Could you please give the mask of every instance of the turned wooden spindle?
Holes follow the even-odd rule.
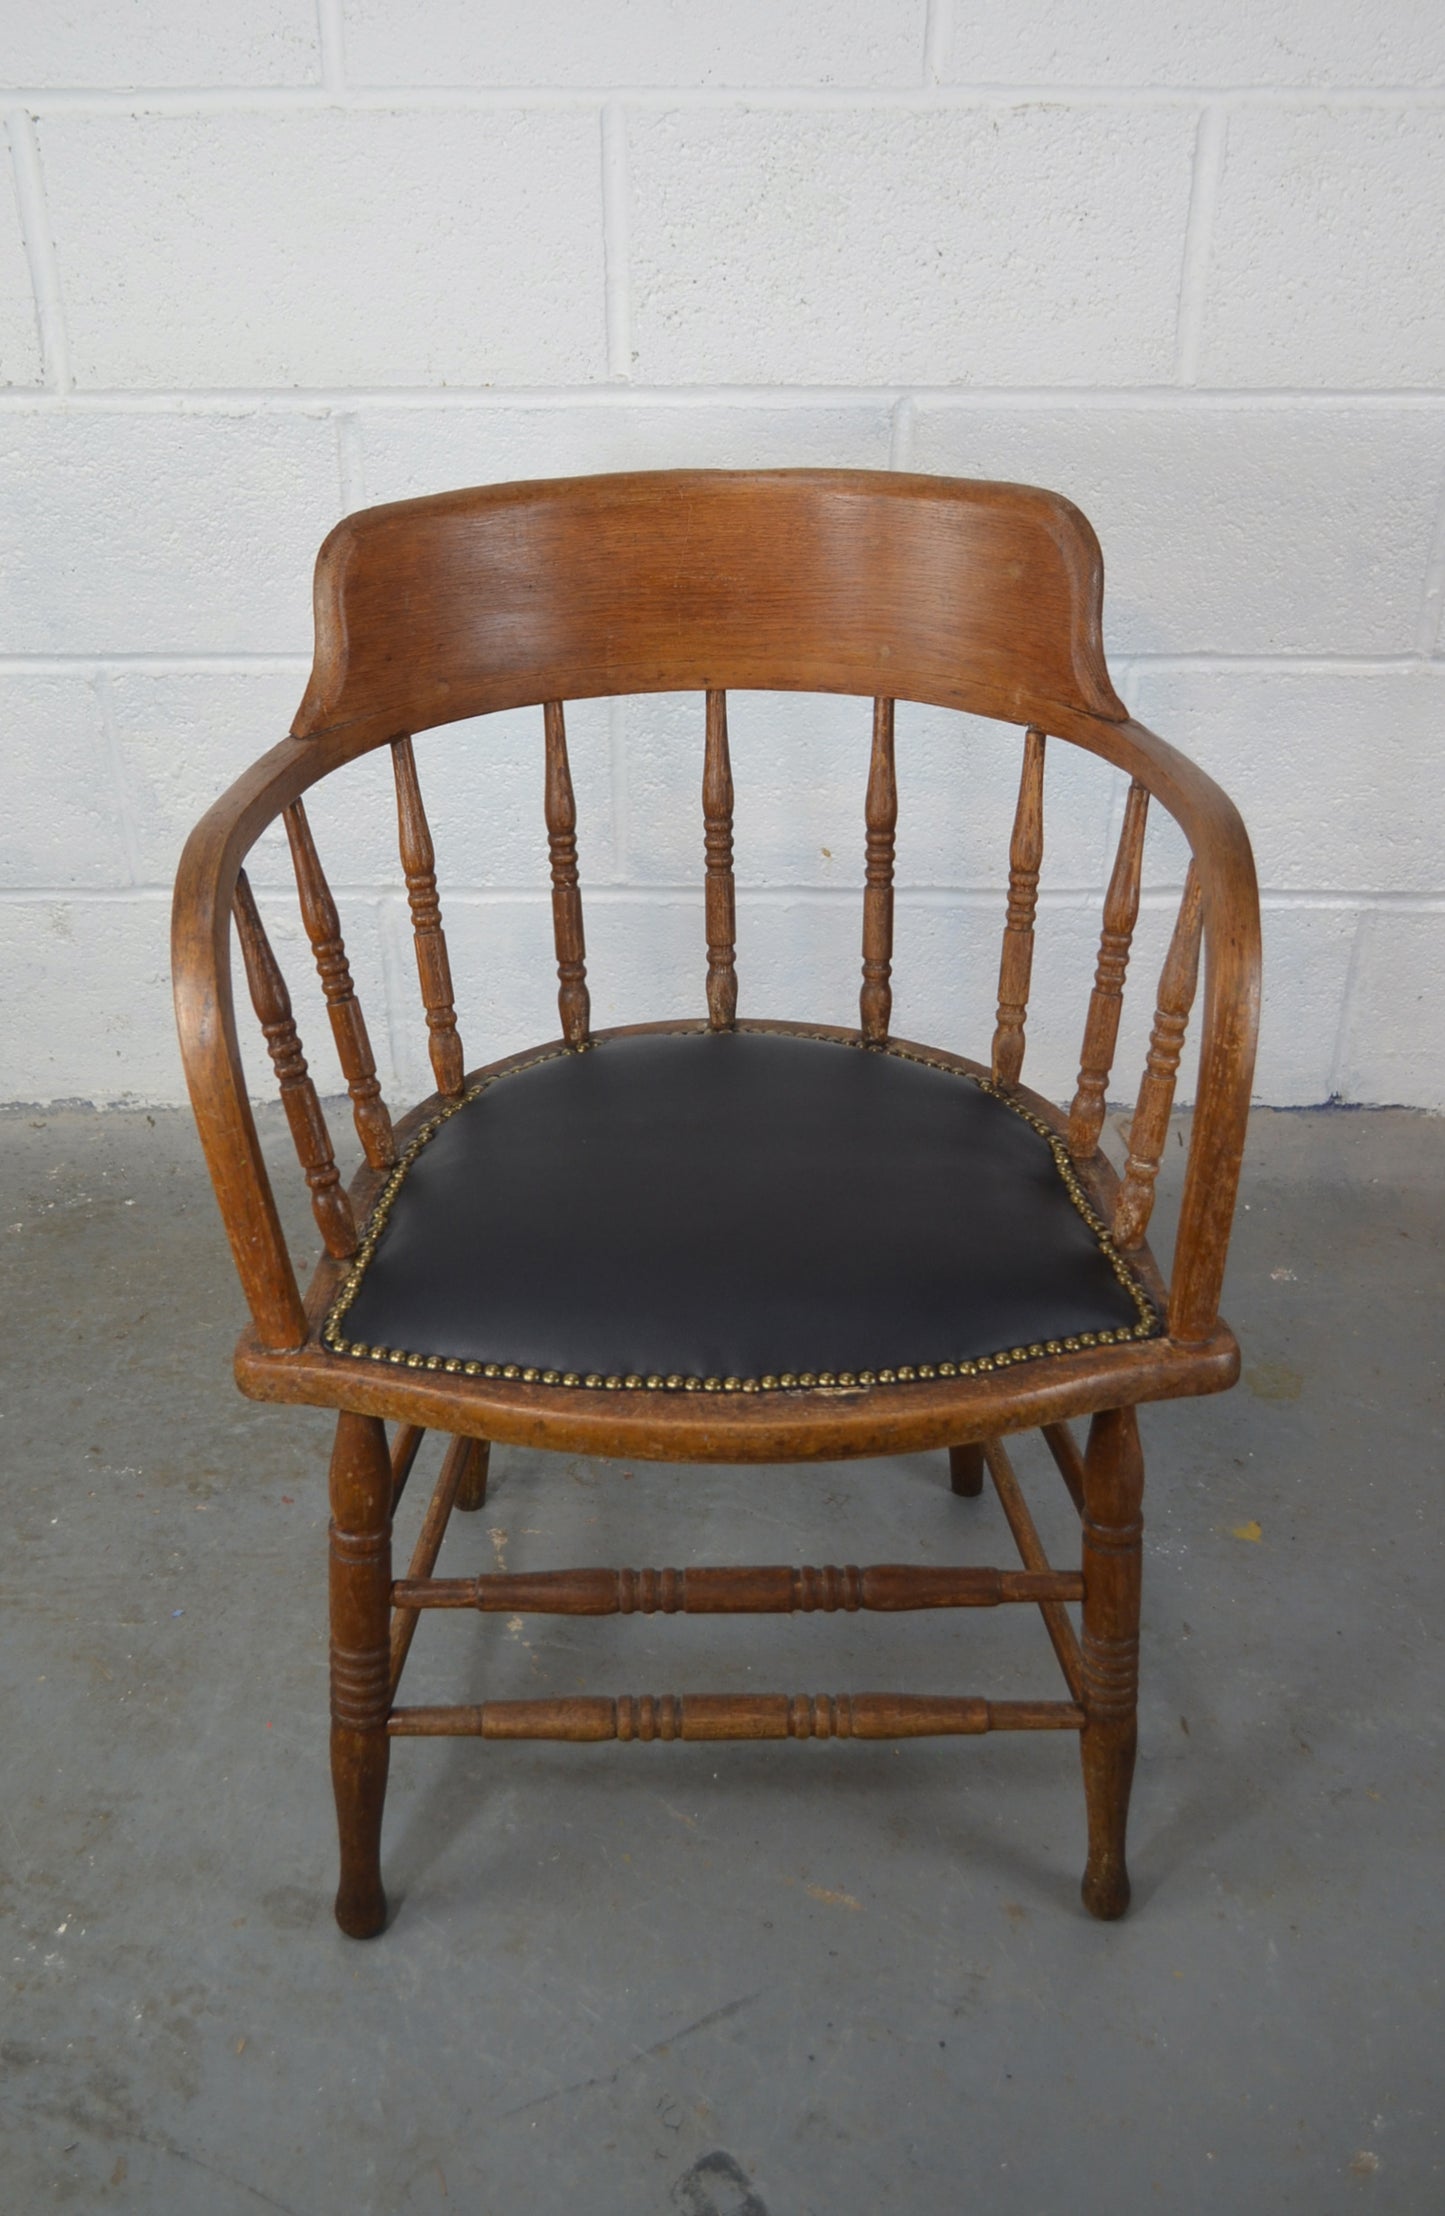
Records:
[[[735,887],[733,867],[733,817],[734,793],[730,762],[725,691],[707,690],[703,787],[705,863],[705,920],[708,960],[706,990],[710,1030],[725,1031],[734,1028],[737,1008]]]
[[[267,936],[245,871],[237,877],[233,906],[252,1002],[262,1026],[295,1147],[310,1191],[313,1213],[328,1253],[339,1259],[355,1252],[357,1237],[352,1209],[335,1163],[329,1131],[301,1047],[287,988]]]
[[[874,702],[872,744],[865,800],[866,854],[860,1006],[860,1025],[865,1043],[879,1046],[887,1039],[891,1015],[891,965],[894,919],[893,878],[898,807],[894,747],[894,700],[878,697]]]
[[[1007,915],[1000,964],[997,1021],[992,1050],[992,1075],[997,1084],[1017,1085],[1023,1061],[1039,875],[1043,849],[1042,799],[1045,740],[1043,731],[1032,726],[1026,731],[1021,779],[1011,841]]]
[[[353,1107],[354,1123],[368,1163],[374,1168],[390,1167],[395,1153],[391,1122],[382,1096],[364,1017],[355,993],[334,899],[320,864],[303,803],[298,799],[286,809],[284,818],[294,866],[303,921],[313,952],[341,1065]]]
[[[1128,1155],[1114,1210],[1112,1229],[1115,1241],[1126,1250],[1142,1244],[1154,1203],[1155,1185],[1163,1153],[1187,1023],[1197,983],[1202,926],[1202,896],[1195,865],[1191,861],[1168,953],[1161,974],[1158,997],[1144,1074],[1131,1126]]]
[[[1083,1588],[1079,1574],[1049,1569],[941,1568],[886,1565],[759,1566],[679,1569],[594,1569],[520,1573],[483,1573],[473,1578],[433,1579],[417,1569],[394,1586],[393,1601],[398,1610],[471,1608],[483,1612],[599,1616],[617,1614],[770,1614],[982,1608],[1011,1603],[1054,1603],[1081,1599]]]
[[[399,843],[412,921],[417,964],[428,1029],[429,1052],[438,1092],[447,1097],[457,1097],[463,1091],[464,1061],[457,1026],[451,974],[437,890],[434,847],[421,796],[411,739],[404,735],[391,742],[398,807]]]
[[[1126,972],[1139,909],[1142,857],[1149,796],[1146,788],[1136,780],[1130,786],[1112,874],[1106,894],[1098,959],[1086,1024],[1077,1089],[1070,1111],[1067,1143],[1075,1159],[1087,1159],[1096,1152],[1104,1120],[1107,1088],[1116,1046]]]
[[[560,700],[544,703],[545,753],[544,807],[550,859],[555,950],[559,984],[558,1003],[563,1036],[575,1049],[587,1045],[590,1027],[590,998],[586,984],[585,945],[577,856],[576,809],[567,751],[563,705]]]
[[[1072,1702],[1014,1701],[867,1693],[835,1696],[725,1695],[583,1696],[483,1703],[475,1706],[394,1708],[387,1728],[397,1736],[477,1736],[493,1739],[549,1739],[579,1742],[615,1740],[649,1742],[852,1738],[890,1740],[919,1736],[976,1735],[995,1730],[1081,1730],[1084,1710]]]
[[[441,903],[437,894],[437,856],[417,780],[417,761],[409,738],[393,738],[391,767],[397,775],[397,826],[401,848],[401,862],[412,919],[412,939],[417,946],[417,974],[421,980],[421,1003],[426,1010],[426,1030],[436,1088],[451,1100],[459,1094],[463,1077],[461,1041],[457,1035],[457,1008],[452,1007],[452,970],[441,925]]]

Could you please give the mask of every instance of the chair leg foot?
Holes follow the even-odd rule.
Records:
[[[456,1491],[454,1505],[457,1510],[468,1512],[479,1510],[486,1503],[488,1484],[490,1442],[474,1438],[469,1444],[468,1458]]]
[[[1084,1473],[1083,1568],[1085,1584],[1082,1646],[1085,1722],[1081,1741],[1089,1846],[1081,1897],[1090,1913],[1103,1921],[1122,1917],[1131,1899],[1126,1857],[1127,1819],[1137,1743],[1138,1642],[1141,1592],[1143,1464],[1134,1409],[1097,1414],[1091,1424]]]
[[[361,1733],[336,1725],[332,1731],[331,1766],[337,1810],[341,1869],[335,1904],[336,1922],[344,1934],[356,1940],[379,1935],[387,1920],[387,1904],[380,1873],[380,1841],[391,1743],[384,1734]]]
[[[962,1497],[979,1497],[983,1490],[985,1467],[983,1447],[981,1443],[949,1447],[950,1478],[952,1493]]]
[[[330,1588],[331,1669],[331,1761],[342,1868],[335,1908],[338,1926],[351,1938],[372,1937],[385,1926],[386,1902],[380,1876],[379,1849],[389,1761],[391,1540],[392,1469],[384,1425],[377,1419],[344,1412],[339,1416],[331,1466]]]

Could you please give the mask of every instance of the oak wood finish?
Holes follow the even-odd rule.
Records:
[[[726,694],[718,689],[706,693],[703,789],[705,872],[705,919],[708,956],[706,990],[709,1024],[712,1031],[726,1031],[735,1027],[737,1008],[735,887],[733,869],[733,818],[734,794],[728,738]]]
[[[1137,1747],[1136,1717],[1141,1576],[1143,1464],[1135,1409],[1129,1408],[1098,1413],[1091,1423],[1085,1463],[1083,1541],[1085,1587],[1082,1648],[1082,1698],[1086,1719],[1081,1743],[1089,1833],[1088,1861],[1081,1889],[1085,1906],[1098,1918],[1111,1921],[1124,1913],[1130,1897],[1125,1848],[1128,1805]]]
[[[1129,787],[1121,832],[1105,901],[1102,932],[1081,1057],[1081,1067],[1068,1125],[1068,1144],[1073,1155],[1082,1161],[1095,1153],[1102,1130],[1133,933],[1138,917],[1144,837],[1149,796],[1147,786],[1136,780]]]
[[[1196,988],[1202,923],[1201,896],[1198,874],[1191,863],[1163,971],[1144,1075],[1134,1113],[1124,1176],[1116,1202],[1112,1226],[1114,1237],[1122,1249],[1135,1249],[1142,1243],[1153,1207],[1155,1187],[1166,1137],[1187,1023]]]
[[[984,1451],[981,1443],[950,1446],[949,1453],[951,1491],[959,1497],[979,1497],[983,1490],[985,1470]]]
[[[1045,740],[1044,732],[1031,726],[1025,736],[1023,765],[1011,842],[1007,915],[1000,966],[997,1018],[992,1050],[992,1073],[996,1083],[1012,1087],[1018,1083],[1023,1061],[1039,876],[1043,851],[1043,787]]]
[[[299,799],[283,812],[297,884],[301,915],[313,952],[341,1065],[353,1107],[355,1125],[368,1163],[375,1168],[388,1168],[395,1157],[390,1117],[383,1101],[365,1021],[355,993],[336,908],[315,847],[303,802]]]
[[[1217,1307],[1247,1116],[1258,1000],[1259,912],[1249,845],[1233,805],[1202,771],[1129,716],[1109,680],[1101,643],[1102,567],[1093,531],[1068,501],[1034,489],[887,473],[686,471],[490,487],[366,511],[333,531],[317,562],[315,664],[291,735],[247,771],[194,830],[177,875],[173,935],[177,1022],[199,1130],[253,1322],[237,1350],[237,1380],[254,1397],[339,1410],[332,1474],[333,1767],[342,1850],[338,1920],[355,1936],[379,1930],[386,1914],[378,1857],[389,1735],[679,1739],[902,1736],[1009,1728],[1080,1730],[1089,1825],[1085,1903],[1106,1918],[1127,1901],[1124,1836],[1134,1750],[1142,1478],[1136,1404],[1232,1385],[1240,1356]],[[466,1084],[428,828],[409,734],[510,706],[543,706],[544,786],[564,1044],[587,1045],[590,1023],[563,701],[618,693],[695,690],[708,696],[704,780],[708,995],[698,1030],[737,1023],[725,692],[736,689],[829,691],[873,700],[859,1031],[808,1023],[738,1026],[881,1042],[891,1026],[895,699],[996,717],[1027,728],[991,1067],[1017,1100],[1068,1140],[1092,1207],[1131,1238],[1132,1265],[1168,1319],[1158,1338],[1044,1356],[967,1378],[745,1396],[577,1390],[356,1361],[326,1349],[320,1329],[385,1176],[380,1102],[335,918],[303,812],[310,787],[371,750],[389,744],[436,1094],[396,1120],[394,1152]],[[481,1501],[491,1440],[605,1456],[747,1464],[948,1449],[954,1491],[973,1494],[990,1471],[1024,1567],[1020,1570],[875,1567],[565,1571],[439,1580],[432,1575],[450,1510]],[[666,1695],[398,1709],[393,1682],[422,1613],[437,1606],[595,1613],[744,1612],[993,1605],[1023,1599],[1039,1605],[1071,1698],[1019,1703],[906,1695]],[[1045,736],[1088,752],[1132,781],[1109,891],[1075,1099],[1068,1117],[1020,1084],[1039,853]],[[286,815],[306,921],[368,1157],[346,1197],[242,864],[260,833]],[[1178,822],[1192,855],[1122,1187],[1097,1146],[1138,896],[1145,811],[1153,805]],[[232,911],[326,1248],[303,1300],[257,1140],[236,1031],[231,972]],[[1171,1281],[1166,1287],[1143,1239],[1201,951],[1200,1072]],[[1083,1518],[1083,1573],[1052,1570],[1002,1440],[1038,1425]],[[409,1577],[391,1583],[389,1521],[427,1428],[452,1438]],[[930,1059],[984,1077],[979,1065],[928,1048]],[[1067,1425],[1093,1419],[1082,1456]],[[529,1060],[533,1046],[473,1078]],[[1082,1638],[1067,1610],[1082,1595]]]
[[[430,1579],[463,1480],[473,1459],[473,1443],[464,1437],[453,1438],[444,1458],[438,1480],[424,1517],[409,1566],[408,1579],[412,1583]],[[417,1609],[395,1602],[394,1594],[388,1593],[388,1605],[394,1608],[389,1636],[388,1691],[393,1697],[417,1627]]]
[[[994,1439],[984,1444],[987,1466],[1021,1558],[1029,1569],[1040,1575],[1048,1573],[1048,1559],[1012,1465],[1001,1440]],[[1059,1599],[1040,1599],[1040,1612],[1066,1681],[1076,1701],[1083,1698],[1084,1672],[1077,1639],[1072,1622]]]
[[[328,1253],[344,1259],[355,1253],[357,1239],[355,1220],[335,1162],[329,1130],[299,1040],[287,987],[270,945],[244,871],[236,879],[234,910],[253,1005],[260,1020],[295,1146],[310,1193],[314,1217]]]
[[[389,1761],[388,1716],[391,1704],[390,1623],[392,1464],[382,1423],[376,1418],[343,1413],[338,1422],[330,1475],[331,1763],[340,1837],[341,1875],[334,1913],[343,1932],[356,1939],[374,1936],[386,1922],[386,1902],[380,1875],[380,1837]]]
[[[709,1614],[886,1611],[995,1606],[1010,1602],[1081,1601],[1084,1583],[1077,1574],[976,1568],[950,1569],[891,1565],[827,1567],[761,1567],[670,1569],[570,1570],[517,1574],[483,1574],[467,1579],[408,1578],[395,1583],[392,1604],[399,1609],[468,1608],[489,1612],[595,1616],[617,1614]]]
[[[417,965],[428,1030],[429,1053],[439,1092],[444,1099],[458,1096],[463,1086],[463,1054],[457,1028],[453,986],[437,888],[434,846],[421,794],[411,737],[405,734],[392,741],[401,858],[412,921]]]
[[[894,918],[893,885],[898,800],[895,761],[895,704],[890,698],[875,699],[870,764],[865,799],[866,856],[863,919],[863,948],[860,1025],[866,1043],[880,1046],[888,1037],[892,1003],[891,976]]]
[[[563,703],[549,699],[544,706],[545,754],[544,810],[549,849],[556,958],[559,983],[559,1014],[564,1038],[571,1047],[584,1046],[589,1036],[590,1000],[586,983],[585,946],[579,879],[575,800],[567,751]]]
[[[457,1511],[468,1513],[477,1512],[486,1503],[488,1487],[490,1442],[482,1439],[472,1439],[467,1442],[469,1451],[466,1463],[458,1482],[455,1504]]]
[[[499,1739],[686,1741],[853,1738],[894,1740],[937,1735],[978,1735],[994,1730],[1083,1730],[1085,1714],[1077,1704],[1061,1702],[993,1702],[981,1699],[885,1694],[804,1696],[744,1695],[625,1696],[619,1699],[592,1696],[434,1708],[394,1709],[388,1728],[397,1736],[476,1736]]]
[[[404,1494],[420,1448],[426,1436],[424,1426],[405,1423],[399,1426],[391,1446],[391,1459],[393,1488],[392,1501],[393,1516]]]

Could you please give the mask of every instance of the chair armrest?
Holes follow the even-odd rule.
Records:
[[[252,1117],[236,1030],[231,979],[231,904],[240,867],[259,833],[330,764],[316,745],[288,739],[257,761],[201,819],[186,843],[177,874],[172,907],[173,991],[183,1064],[198,1130],[238,1272],[262,1345],[282,1352],[302,1345],[307,1333],[305,1313]]]
[[[1093,719],[1070,719],[1067,731],[1141,781],[1182,827],[1194,857],[1203,896],[1204,980],[1199,1080],[1170,1289],[1169,1334],[1185,1344],[1207,1340],[1215,1327],[1245,1141],[1258,1029],[1261,958],[1258,890],[1252,850],[1239,810],[1219,786],[1188,758],[1136,721],[1111,726]]]

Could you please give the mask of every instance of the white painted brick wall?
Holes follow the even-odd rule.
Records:
[[[314,549],[347,508],[478,481],[642,466],[847,465],[1007,476],[1059,487],[1090,514],[1105,544],[1109,651],[1130,706],[1221,777],[1252,826],[1264,885],[1267,970],[1261,1099],[1445,1102],[1445,14],[1416,0],[1047,0],[425,0],[58,0],[0,8],[0,935],[0,1099],[179,1099],[167,987],[167,891],[183,834],[213,796],[286,727],[306,677]],[[743,1006],[847,1022],[855,1006],[866,703],[749,695],[733,702]],[[596,1020],[696,1012],[701,982],[700,702],[581,703],[570,719]],[[536,713],[429,734],[418,746],[435,825],[464,1040],[477,1061],[556,1029]],[[957,716],[901,710],[897,1026],[978,1053],[989,1041],[1017,737]],[[400,1097],[430,1086],[385,764],[365,761],[312,806],[386,1083]],[[1057,1096],[1070,1088],[1122,781],[1052,747],[1029,1074]],[[1179,839],[1155,824],[1116,1088],[1130,1090],[1184,862]],[[252,861],[322,1084],[339,1080],[275,834]]]

